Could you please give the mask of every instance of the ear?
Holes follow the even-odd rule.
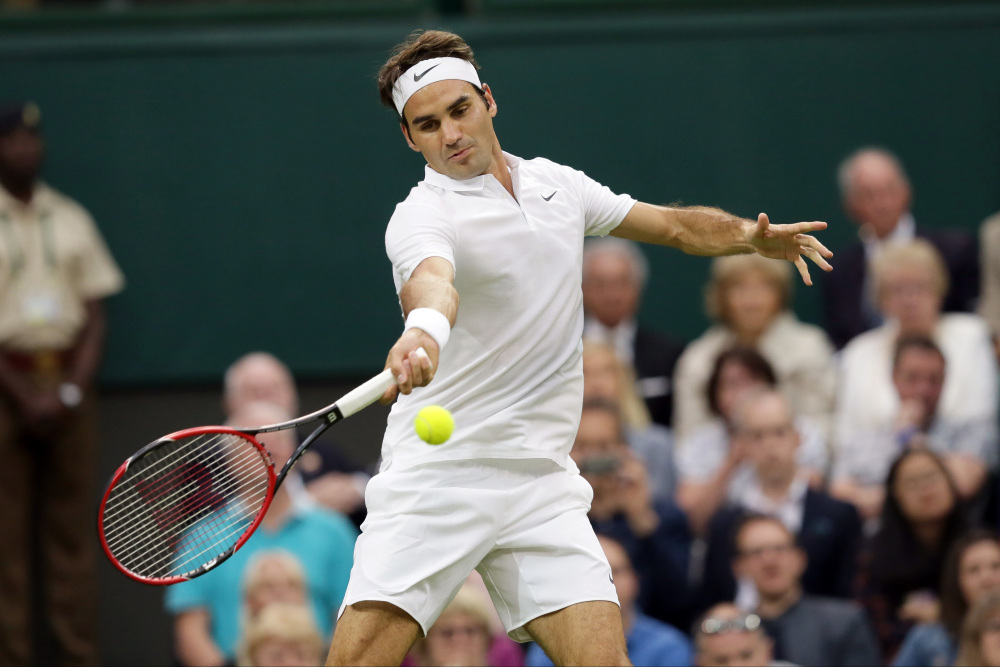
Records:
[[[496,102],[493,96],[490,88],[487,84],[483,83],[482,88],[489,106],[489,112],[492,117],[496,117],[498,110]]]
[[[411,150],[418,152],[420,152],[420,150],[412,141],[410,137],[409,132],[405,124],[401,120],[400,124],[400,128],[404,136],[405,141]]]

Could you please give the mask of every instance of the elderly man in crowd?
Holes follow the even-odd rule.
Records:
[[[804,667],[835,665],[842,667],[864,667],[880,664],[880,654],[873,632],[862,609],[853,602],[804,594],[801,579],[807,564],[807,554],[796,544],[794,535],[779,519],[765,516],[750,516],[743,520],[735,535],[736,555],[733,566],[737,576],[751,579],[760,597],[756,612],[774,643],[775,656]]]
[[[674,368],[684,348],[682,343],[638,325],[636,318],[648,272],[648,264],[637,243],[610,236],[586,242],[583,257],[583,302],[586,315],[584,337],[613,347],[622,361],[635,369],[638,389],[645,401],[653,421],[667,427],[672,426]]]
[[[750,580],[735,581],[730,566],[734,553],[732,538],[736,527],[745,516],[755,513],[776,517],[794,535],[809,559],[802,581],[804,589],[811,594],[845,598],[851,596],[857,551],[861,538],[861,520],[852,504],[834,499],[821,490],[809,487],[810,472],[799,463],[800,437],[789,402],[783,394],[773,389],[762,389],[747,396],[738,407],[735,420],[736,438],[740,439],[755,474],[752,481],[736,501],[718,511],[710,524],[702,587],[704,602],[709,604],[734,599],[744,607],[751,608],[758,602],[756,593]]]
[[[972,236],[957,230],[928,229],[917,224],[911,212],[912,191],[910,182],[899,159],[891,153],[881,148],[866,147],[857,150],[842,162],[837,173],[843,206],[850,220],[859,226],[859,240],[837,254],[838,266],[836,277],[824,280],[826,328],[835,345],[840,348],[857,335],[880,324],[882,320],[875,303],[868,268],[881,249],[890,244],[909,241],[916,237],[925,238],[934,244],[945,258],[950,276],[951,287],[944,304],[946,311],[969,311],[973,309],[979,292],[979,259],[975,240]],[[942,221],[952,225],[957,221]]]

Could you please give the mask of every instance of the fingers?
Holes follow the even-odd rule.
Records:
[[[766,213],[761,212],[758,216],[757,221],[757,232],[760,233],[766,232],[769,227],[769,219]]]
[[[396,377],[396,386],[387,390],[380,401],[391,402],[398,393],[409,394],[416,387],[426,386],[433,379],[435,366],[430,356],[422,346],[405,353],[399,349],[399,342],[390,353],[386,366],[392,368]],[[407,345],[401,348],[406,350]]]
[[[823,257],[832,258],[834,254],[829,249],[816,238],[805,234],[797,234],[794,240],[801,245],[810,247],[819,252]]]
[[[794,260],[794,264],[798,270],[803,281],[808,286],[812,286],[812,282],[807,265],[802,255],[800,255]]]
[[[822,221],[812,221],[810,222],[805,222],[793,223],[781,226],[786,231],[791,234],[803,234],[823,230],[827,228],[827,223]]]
[[[833,270],[833,267],[813,248],[805,246],[800,246],[800,251],[802,255],[804,255],[810,259],[823,270],[828,272]]]

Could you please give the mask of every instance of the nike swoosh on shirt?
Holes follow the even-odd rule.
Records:
[[[420,74],[414,74],[413,78],[414,82],[418,82],[429,72],[441,64],[439,63],[432,66]]]
[[[555,191],[547,197],[543,196],[541,197],[546,201],[550,201],[558,191]]]

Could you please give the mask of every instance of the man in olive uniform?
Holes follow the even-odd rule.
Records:
[[[123,278],[90,216],[79,204],[39,180],[44,153],[39,110],[33,103],[0,107],[0,592],[0,665],[26,665],[39,661],[33,650],[32,583],[37,576],[44,586],[44,612],[53,636],[59,665],[97,664],[96,596],[93,529],[94,481],[97,455],[92,384],[99,363],[105,328],[102,299],[123,289]]]

